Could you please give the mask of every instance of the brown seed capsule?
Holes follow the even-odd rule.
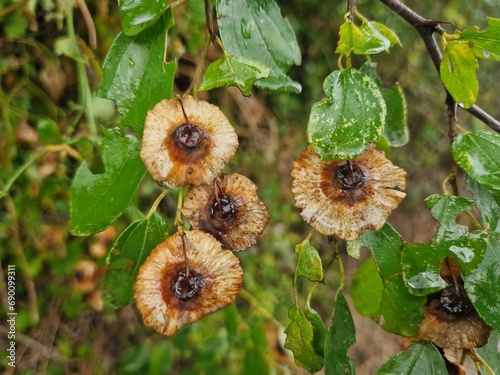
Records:
[[[180,99],[162,100],[149,111],[146,118],[140,155],[148,171],[157,182],[169,186],[197,185],[211,183],[235,153],[238,145],[237,135],[226,117],[216,106],[190,96]]]
[[[315,229],[319,232],[326,235],[335,235],[348,241],[357,238],[367,229],[377,230],[381,228],[392,210],[397,207],[406,195],[403,191],[406,186],[406,172],[402,169],[393,165],[385,156],[383,152],[371,149],[351,160],[324,162],[310,145],[307,149],[293,165],[291,175],[293,179],[292,190],[297,207],[302,209],[301,216]]]
[[[269,220],[269,213],[266,207],[257,195],[257,186],[245,176],[238,174],[221,174],[216,179],[213,184],[193,187],[189,191],[184,201],[182,213],[194,228],[202,230],[211,234],[227,248],[236,251],[241,251],[256,243],[256,239],[265,229]]]
[[[222,250],[220,243],[210,235],[200,231],[194,230],[185,232],[184,238],[177,233],[173,235],[154,249],[140,268],[134,287],[137,306],[142,315],[145,324],[152,327],[162,334],[169,336],[174,334],[184,326],[192,323],[233,303],[242,285],[243,273],[238,260],[230,251]],[[186,265],[184,253],[189,258]]]
[[[462,282],[455,286],[451,285],[435,294],[429,296],[428,301],[425,307],[426,313],[419,330],[418,338],[422,340],[430,341],[440,348],[451,349],[474,349],[485,345],[488,341],[489,336],[491,332],[491,328],[480,318],[466,294]]]

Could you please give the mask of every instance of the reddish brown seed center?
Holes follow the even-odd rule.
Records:
[[[350,163],[346,163],[339,166],[335,172],[335,178],[337,178],[340,183],[340,187],[344,190],[350,190],[360,188],[364,186],[366,182],[366,178],[364,172],[360,167],[355,164]]]
[[[473,312],[473,308],[462,286],[459,286],[458,295],[456,290],[453,286],[449,286],[442,290],[440,294],[440,301],[443,309],[452,314],[457,315],[468,315]]]
[[[174,140],[177,144],[182,146],[188,149],[196,148],[205,137],[205,133],[197,126],[193,124],[182,124],[174,131],[173,136]]]
[[[205,285],[204,279],[202,277],[197,271],[190,270],[188,276],[185,271],[180,271],[172,280],[172,289],[176,297],[184,301],[193,298]]]
[[[225,221],[229,220],[233,217],[236,212],[235,206],[233,201],[228,197],[223,197],[219,199],[215,199],[210,209],[210,214],[212,219],[215,219],[219,221]]]

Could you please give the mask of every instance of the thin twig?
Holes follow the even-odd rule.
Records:
[[[453,101],[452,105],[448,105],[447,112],[449,128],[448,136],[449,138],[450,144],[450,148],[457,134],[457,125],[458,123],[456,114],[457,108],[457,103]],[[456,163],[454,159],[452,158],[450,166],[450,172],[448,182],[451,186],[453,195],[458,196],[459,192],[457,181],[457,174],[458,168]]]
[[[426,19],[398,0],[379,0],[411,25],[413,26],[420,35],[425,45],[435,67],[439,73],[442,56],[441,51],[434,37],[433,33],[444,34],[444,29],[439,25],[450,22],[438,20],[438,21]],[[475,104],[472,107],[466,110],[475,117],[487,125],[493,130],[500,133],[500,122]],[[445,87],[446,97],[446,104],[448,107],[453,106],[455,102]]]
[[[94,24],[92,16],[85,2],[85,0],[78,0],[77,3],[80,10],[82,14],[83,19],[86,25],[88,32],[89,41],[89,45],[92,50],[95,50],[97,45],[97,40],[95,24]]]

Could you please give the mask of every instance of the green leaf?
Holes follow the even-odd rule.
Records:
[[[133,286],[140,266],[155,247],[164,240],[167,226],[163,218],[159,215],[155,213],[148,218],[134,222],[118,237],[108,255],[107,260],[108,269],[104,276],[103,282],[104,294],[105,298],[112,304],[114,308],[119,308],[134,302],[134,293]]]
[[[369,316],[380,324],[387,331],[410,337],[416,335],[421,321],[424,315],[423,305],[427,299],[410,294],[406,288],[401,274],[400,251],[404,243],[400,236],[387,222],[382,229],[376,232],[368,230],[360,237],[352,242],[357,242],[357,246],[366,246],[373,252],[375,263],[367,262],[357,271],[351,286],[351,293],[355,307],[362,314]]]
[[[371,317],[375,315],[380,308],[383,295],[384,287],[383,280],[379,274],[373,257],[369,257],[358,269],[352,279],[350,290],[350,295],[356,309],[360,314]]]
[[[443,84],[449,92],[455,101],[463,104],[464,108],[469,108],[473,105],[477,98],[479,84],[477,79],[476,72],[478,67],[477,60],[472,49],[468,43],[456,42],[447,42],[444,49],[443,56],[440,67],[440,73]]]
[[[475,201],[462,197],[449,195],[441,196],[437,194],[433,194],[425,199],[425,203],[430,210],[432,215],[440,224],[439,230],[449,229],[457,226],[455,219],[456,219],[457,215],[464,211],[468,210]]]
[[[495,330],[500,330],[500,293],[497,291],[500,284],[500,244],[499,240],[491,236],[487,250],[483,260],[479,267],[471,274],[464,278],[465,289],[470,300],[474,302],[474,307],[483,320],[491,327]]]
[[[383,134],[389,145],[393,147],[400,147],[406,144],[409,140],[409,130],[407,124],[406,102],[404,94],[399,84],[395,84],[391,89],[383,89],[381,82],[376,72],[377,63],[367,62],[360,67],[360,71],[369,76],[377,85],[381,91],[384,100],[387,108],[387,112]]]
[[[479,211],[482,220],[485,226],[488,225],[491,231],[495,231],[500,233],[500,194],[495,194],[467,176],[466,185],[467,190],[473,194],[476,206]]]
[[[71,208],[70,226],[71,232],[75,235],[89,235],[102,231],[115,221],[123,213],[130,203],[135,192],[146,171],[139,154],[141,141],[131,136],[121,138],[112,133],[103,138],[102,154],[105,170],[103,174],[92,174],[86,162],[82,163],[75,176],[70,191]]]
[[[288,314],[290,321],[285,328],[285,334],[287,335],[284,346],[293,352],[295,363],[312,373],[319,371],[323,366],[323,358],[317,354],[313,347],[314,333],[313,328],[301,309],[296,303],[289,309]]]
[[[347,352],[349,348],[355,341],[355,329],[349,307],[343,295],[341,287],[337,292],[335,307],[331,325],[328,331],[325,343],[325,375],[355,374],[354,362],[351,358],[347,357]]]
[[[349,20],[347,20],[340,26],[339,33],[339,39],[337,47],[335,53],[343,55],[349,55],[354,50],[356,45],[363,45],[365,41],[365,36],[361,29],[356,25]]]
[[[479,58],[484,60],[496,62],[500,62],[500,54],[495,54],[481,48],[477,47],[473,47],[473,51],[476,58]]]
[[[306,317],[310,323],[313,329],[313,339],[311,343],[314,350],[319,356],[324,357],[324,349],[325,341],[327,334],[323,321],[321,317],[315,310],[311,308],[308,303],[304,312]]]
[[[257,60],[253,60],[243,56],[235,56],[227,55],[209,65],[199,89],[201,91],[205,91],[220,87],[237,86],[245,96],[249,96],[254,82],[259,79],[268,77],[272,70]]]
[[[492,369],[494,374],[500,374],[500,332],[496,331],[492,331],[491,335],[487,344],[483,347],[477,349],[477,351],[481,357]],[[489,371],[483,371],[482,374],[487,374]]]
[[[132,0],[118,0],[118,4],[120,8],[122,16],[123,30],[124,34],[130,36],[134,36],[155,23],[165,11],[168,5],[168,0],[144,0],[140,1]]]
[[[63,140],[62,136],[56,123],[52,120],[46,119],[48,120],[41,120],[38,124],[37,128],[40,141],[44,144],[50,145],[51,144],[62,144]]]
[[[400,352],[393,356],[377,370],[376,375],[392,375],[396,374],[401,375],[447,375],[448,373],[444,360],[438,350],[429,342],[417,342],[412,344],[409,348],[404,351]]]
[[[460,33],[459,34],[459,39],[462,39],[473,44],[475,48],[479,48],[491,54],[500,55],[500,18],[488,18],[488,25],[486,29],[481,31],[475,27],[467,29]]]
[[[476,131],[465,134],[461,133],[454,139],[451,152],[454,159],[461,168],[472,178],[483,186],[489,189],[495,193],[500,195],[500,158],[497,156],[500,155],[500,134],[487,131]]]
[[[301,65],[301,53],[294,33],[287,19],[283,18],[279,8],[274,0],[261,1],[247,0],[216,0],[216,6],[220,35],[227,53],[231,55],[238,55],[262,62],[266,66],[272,69],[270,76],[255,82],[256,87],[277,93],[300,93],[301,87],[299,83],[295,82],[286,74],[292,65]]]
[[[365,22],[359,27],[351,22],[350,20],[346,20],[340,27],[338,45],[335,53],[346,55],[352,53],[361,55],[376,54],[381,52],[388,51],[391,46],[396,44],[400,44],[399,40],[395,34],[388,28],[384,25],[376,22]]]
[[[138,35],[130,37],[120,33],[114,41],[103,65],[103,76],[98,95],[103,98],[115,100],[119,111],[122,116],[121,127],[131,126],[140,137],[142,133],[146,114],[154,105],[163,99],[171,97],[175,70],[175,63],[164,64],[165,34],[174,24],[172,13],[170,9],[163,18],[153,26]]]
[[[360,155],[367,147],[367,142],[378,142],[384,127],[386,115],[386,105],[380,90],[372,79],[367,75],[355,69],[347,69],[341,72],[337,71],[330,74],[324,81],[325,92],[329,97],[313,105],[307,127],[308,141],[324,161],[349,159]]]
[[[307,278],[311,281],[316,281],[321,282],[323,279],[323,275],[322,262],[320,256],[318,252],[309,242],[306,238],[302,243],[295,245],[295,250],[298,256],[297,266],[296,271],[296,277],[303,276]]]

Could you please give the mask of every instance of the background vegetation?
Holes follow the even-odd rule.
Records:
[[[122,25],[117,3],[100,0],[78,1],[53,0],[25,1],[5,0],[0,11],[0,190],[0,273],[11,263],[17,266],[17,360],[19,373],[142,374],[229,374],[304,373],[283,348],[287,311],[293,301],[292,283],[296,259],[294,248],[307,234],[309,228],[301,219],[290,192],[292,163],[307,146],[305,131],[311,105],[323,97],[322,81],[337,66],[336,41],[346,8],[345,2],[277,1],[296,32],[303,57],[302,65],[291,69],[290,76],[304,87],[300,95],[271,95],[257,89],[246,99],[235,88],[213,90],[199,95],[220,106],[235,126],[240,142],[238,153],[227,168],[249,176],[259,187],[259,194],[270,210],[271,222],[256,246],[238,255],[245,271],[244,290],[235,304],[184,329],[174,337],[166,338],[145,327],[133,305],[116,310],[103,301],[99,284],[105,267],[105,254],[118,234],[141,215],[131,208],[104,235],[78,238],[69,233],[69,188],[82,159],[98,171],[100,163],[96,150],[98,129],[117,126],[119,118],[112,102],[95,97],[102,77],[102,63]],[[422,199],[441,190],[441,182],[448,173],[449,163],[445,93],[420,38],[413,29],[378,1],[357,1],[363,15],[390,26],[400,38],[402,47],[393,48],[390,54],[378,57],[378,72],[387,88],[398,81],[406,93],[411,145],[394,150],[390,158],[408,172],[409,194],[389,221],[408,242],[423,242],[431,239],[437,227]],[[168,60],[179,60],[174,92],[183,92],[190,84],[203,42],[205,15],[202,1],[188,0],[174,7],[176,26],[169,35]],[[500,17],[497,1],[424,1],[412,3],[414,10],[427,17],[452,21],[456,26],[444,25],[451,30],[477,25],[485,29],[487,16]],[[359,373],[372,373],[391,354],[400,350],[400,339],[383,331],[366,318],[356,316],[357,344],[350,349]],[[481,60],[479,72],[480,89],[478,103],[493,116],[500,119],[496,83],[500,78],[496,64]],[[324,284],[319,286],[312,303],[325,321],[330,316],[338,282],[336,267],[327,267]],[[146,213],[160,192],[149,176],[143,180],[132,203]],[[166,218],[174,218],[175,194],[162,201],[160,211]],[[467,129],[487,129],[483,124],[462,111],[459,120]],[[325,264],[330,263],[327,239],[315,242]],[[0,274],[1,303],[7,312],[5,277]],[[362,263],[346,256],[347,276]],[[5,340],[5,315],[1,313],[0,342]],[[211,48],[208,59],[215,60],[221,52]],[[308,288],[299,285],[300,292],[305,296]],[[10,371],[3,356],[0,365]],[[173,220],[169,220],[169,232],[173,232]]]

